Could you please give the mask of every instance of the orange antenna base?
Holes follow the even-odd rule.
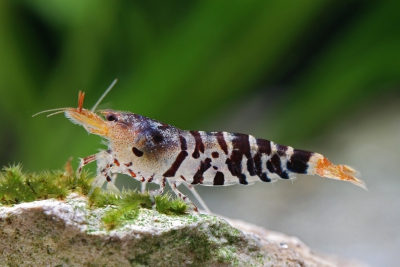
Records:
[[[85,92],[79,91],[78,98],[78,107],[79,113],[82,113],[83,104],[84,100]]]

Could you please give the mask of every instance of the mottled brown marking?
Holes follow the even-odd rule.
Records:
[[[131,177],[135,178],[136,176],[136,174],[130,169],[128,169],[129,174],[130,172]]]
[[[219,158],[219,153],[217,152],[212,152],[211,155],[213,158]]]
[[[227,161],[228,168],[233,176],[238,176],[240,184],[248,184],[246,179],[246,175],[242,173],[242,163],[243,155],[248,159],[247,164],[247,168],[250,174],[255,175],[254,164],[253,160],[251,157],[250,145],[249,140],[249,135],[245,134],[236,133],[231,135],[233,136],[232,141],[231,139],[233,149],[230,157],[230,161]]]
[[[195,148],[192,154],[192,157],[196,159],[200,157],[200,152],[203,153],[204,153],[205,148],[203,143],[202,140],[200,133],[197,131],[190,131],[190,132],[193,136],[195,139]]]
[[[264,182],[271,182],[272,180],[267,176],[267,172],[266,174],[265,172],[261,174],[260,179]]]
[[[253,158],[254,162],[254,164],[257,175],[261,178],[262,172],[262,160],[261,155],[259,152],[255,154]]]
[[[237,176],[237,172],[233,162],[229,157],[227,160],[226,158],[225,164],[227,164],[228,169],[230,172],[232,176]]]
[[[136,157],[137,156],[138,157],[142,157],[144,153],[135,147],[133,147],[132,150]]]
[[[254,176],[256,175],[256,171],[254,162],[253,158],[248,158],[247,163],[247,169],[250,175],[250,176]]]
[[[313,152],[295,149],[294,149],[292,155],[290,159],[287,163],[287,169],[292,172],[297,173],[307,173],[308,166],[308,162],[310,158],[313,154]]]
[[[229,164],[232,166],[229,166],[228,164],[228,168],[231,172],[233,176],[238,176],[242,171],[242,163],[241,165],[243,155],[241,151],[237,150],[233,150],[231,155]],[[230,167],[232,168],[229,168]]]
[[[244,155],[248,158],[252,157],[251,156],[250,150],[249,135],[246,134],[236,133],[232,135],[234,136],[233,137],[232,142],[233,150],[238,150]]]
[[[120,165],[119,161],[116,159],[114,159],[114,163],[119,167]]]
[[[249,184],[248,183],[246,177],[246,175],[242,173],[242,175],[241,173],[238,177],[239,179],[239,183],[245,185]]]
[[[202,184],[204,179],[203,175],[205,171],[207,171],[211,166],[211,162],[213,161],[209,158],[207,158],[203,161],[201,161],[199,166],[198,170],[193,177],[193,181],[192,184]]]
[[[271,153],[271,142],[268,140],[256,138],[256,143],[258,147],[258,153],[263,154],[270,155]]]
[[[181,146],[181,150],[187,150],[187,142],[185,138],[181,135],[179,135]]]
[[[95,160],[96,160],[96,155],[90,155],[92,156],[85,157],[83,160],[83,164],[86,165],[91,162]]]
[[[216,174],[213,180],[213,185],[224,185],[224,175],[223,173],[218,171],[217,173],[216,171]]]
[[[280,177],[284,179],[289,179],[288,174],[285,170],[284,172],[281,165],[281,160],[279,156],[276,153],[267,163],[267,168],[271,173],[275,173],[279,175]]]
[[[286,154],[286,152],[288,148],[288,146],[282,145],[277,144],[276,146],[277,148],[277,152],[276,152],[280,157],[284,157]]]
[[[174,177],[181,164],[185,159],[188,155],[187,151],[181,151],[178,155],[174,162],[171,166],[163,175],[165,177]]]
[[[225,140],[223,133],[224,132],[217,132],[216,135],[217,141],[220,147],[224,152],[227,156],[228,154],[228,147]]]

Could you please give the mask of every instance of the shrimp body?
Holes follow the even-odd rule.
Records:
[[[117,111],[109,109],[97,112],[105,119],[95,113],[83,108],[83,94],[80,94],[78,108],[71,108],[59,109],[57,113],[62,112],[73,122],[82,126],[90,133],[99,135],[107,140],[108,149],[91,156],[82,159],[79,169],[79,173],[83,166],[93,161],[97,161],[97,174],[93,187],[102,186],[105,181],[112,182],[116,173],[126,174],[142,182],[152,182],[160,185],[160,190],[155,193],[162,193],[166,180],[170,183],[171,187],[178,196],[191,203],[177,188],[178,183],[198,184],[209,186],[240,184],[247,185],[252,184],[257,181],[266,182],[272,182],[281,179],[294,179],[296,174],[309,174],[339,180],[347,181],[365,188],[365,183],[354,176],[355,170],[345,165],[335,165],[322,155],[318,153],[296,149],[289,146],[276,144],[271,141],[240,133],[191,131],[186,131],[164,123],[133,113]]]

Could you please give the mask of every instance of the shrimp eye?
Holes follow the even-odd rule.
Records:
[[[107,121],[113,121],[117,122],[118,120],[119,119],[115,116],[117,115],[112,114],[108,114],[106,117]]]

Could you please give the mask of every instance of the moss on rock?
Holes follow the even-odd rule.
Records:
[[[0,200],[2,205],[12,205],[20,203],[55,198],[53,199],[64,200],[69,193],[77,193],[81,195],[87,196],[92,186],[93,178],[89,178],[88,172],[84,172],[78,177],[65,171],[58,170],[54,171],[45,171],[38,173],[23,173],[21,165],[13,165],[8,167],[4,167],[0,173]],[[140,208],[151,209],[152,205],[148,192],[143,194],[132,190],[124,190],[119,194],[102,190],[100,188],[96,188],[89,197],[89,206],[93,208],[100,207],[110,207],[102,218],[108,229],[113,229],[121,225],[122,221],[136,218]],[[172,199],[168,194],[155,197],[156,207],[157,211],[163,214],[176,215],[182,215],[186,213],[187,209],[187,205],[179,199]]]

